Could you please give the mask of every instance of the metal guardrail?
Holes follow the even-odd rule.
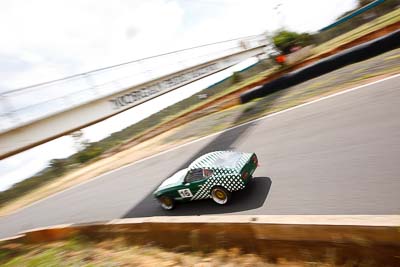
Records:
[[[219,58],[268,44],[263,35],[255,35],[196,47],[128,62],[44,83],[0,93],[0,133],[17,127],[63,111],[141,84],[175,72],[183,70]]]

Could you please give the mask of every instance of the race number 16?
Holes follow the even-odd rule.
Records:
[[[193,196],[191,191],[189,190],[191,189],[180,189],[182,190],[178,190],[178,192],[182,198],[186,198],[191,197]]]

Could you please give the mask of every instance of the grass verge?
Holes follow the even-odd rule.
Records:
[[[267,262],[262,258],[254,254],[247,254],[243,253],[238,249],[222,249],[211,253],[193,252],[180,252],[170,251],[154,246],[143,246],[129,245],[120,239],[108,240],[100,242],[94,242],[84,241],[77,239],[71,239],[71,240],[40,245],[22,246],[11,249],[7,247],[0,249],[0,265],[7,267],[38,266],[43,266],[47,267],[52,266],[115,266],[163,266],[267,266]],[[270,266],[281,266],[281,264],[271,264]]]
[[[367,23],[330,40],[321,44],[313,49],[313,56],[318,56],[316,55],[322,54],[334,48],[344,44],[352,41],[358,38],[385,27],[400,21],[400,8],[393,11],[375,19]]]
[[[185,249],[176,248],[168,250],[154,245],[135,245],[122,238],[106,239],[95,241],[77,236],[68,240],[34,245],[14,244],[0,245],[0,265],[6,267],[37,267],[82,266],[86,267],[97,266],[135,266],[150,267],[157,266],[161,267],[174,266],[193,266],[198,267],[227,266],[231,267],[236,266],[268,266],[272,267],[285,266],[299,267],[308,266],[377,266],[379,260],[371,256],[362,258],[362,253],[353,255],[349,252],[345,252],[333,244],[329,245],[324,244],[324,253],[322,257],[310,253],[319,244],[306,244],[302,247],[298,243],[298,248],[292,243],[287,242],[286,248],[281,246],[281,256],[269,256],[263,251],[256,253],[247,253],[238,248],[223,248],[213,251],[195,251],[189,248]],[[295,249],[298,256],[296,257],[286,252]],[[272,246],[271,250],[277,249]]]

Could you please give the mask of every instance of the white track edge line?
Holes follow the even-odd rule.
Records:
[[[270,114],[264,116],[241,124],[206,136],[200,138],[180,145],[147,157],[120,167],[102,174],[63,190],[50,195],[42,199],[33,202],[17,210],[6,214],[0,217],[5,217],[9,215],[17,213],[25,209],[65,192],[94,181],[103,177],[109,174],[142,162],[150,159],[156,157],[160,156],[171,151],[176,150],[180,148],[220,134],[234,129],[248,124],[281,114],[289,111],[309,105],[327,99],[332,98],[336,96],[344,94],[366,87],[382,82],[395,78],[400,77],[400,74],[396,74],[389,77],[351,88],[345,90],[340,92],[316,99],[312,101],[308,102],[286,109]]]

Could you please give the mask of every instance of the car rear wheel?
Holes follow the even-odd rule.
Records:
[[[171,197],[163,196],[161,197],[159,197],[158,200],[159,201],[162,208],[166,210],[172,210],[175,206],[175,202]]]
[[[224,188],[222,187],[214,187],[211,191],[211,196],[214,202],[218,204],[223,205],[229,202],[231,193]]]

